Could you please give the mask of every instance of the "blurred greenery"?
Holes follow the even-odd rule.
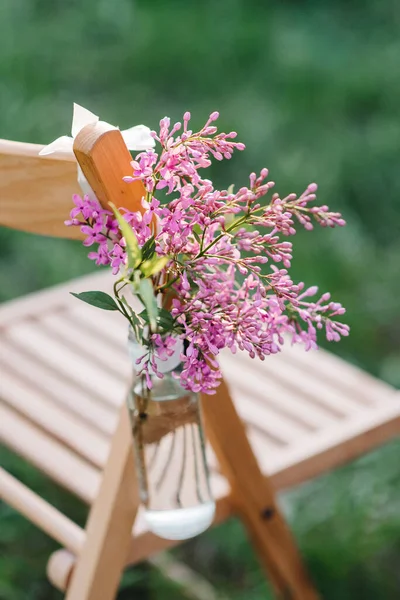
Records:
[[[294,276],[330,292],[347,307],[352,336],[330,349],[395,385],[400,385],[399,237],[400,81],[400,7],[397,0],[305,0],[300,3],[293,0],[229,0],[190,2],[179,0],[85,0],[1,0],[0,9],[0,136],[5,138],[44,144],[69,131],[73,100],[123,128],[142,122],[154,128],[165,114],[176,120],[188,109],[199,126],[216,109],[221,112],[220,128],[238,131],[248,150],[214,169],[212,176],[223,186],[245,182],[249,172],[267,165],[281,192],[302,191],[311,180],[319,182],[319,199],[344,213],[349,225],[343,230],[303,232],[296,235]],[[381,450],[283,497],[284,506],[323,598],[391,600],[399,597],[400,521],[395,509],[399,491],[398,442],[394,442]],[[48,239],[0,229],[0,301],[92,271],[84,248],[72,242]],[[0,600],[52,600],[61,597],[45,580],[45,562],[54,544],[6,506],[0,515]],[[269,597],[261,574],[239,524],[231,521],[176,551],[234,599],[259,599]],[[120,598],[179,598],[181,593],[143,565],[128,572]],[[4,450],[2,463],[81,522],[85,519],[82,506]]]

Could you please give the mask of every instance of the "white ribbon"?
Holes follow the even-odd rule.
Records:
[[[78,104],[74,103],[73,108],[73,116],[71,132],[71,136],[61,136],[45,147],[39,153],[40,156],[46,156],[54,154],[58,154],[75,157],[73,150],[74,139],[83,128],[87,125],[99,122],[99,117]],[[155,141],[150,134],[150,129],[144,125],[138,125],[120,132],[128,149],[134,151],[142,151],[155,147]],[[78,164],[78,182],[84,194],[88,195],[91,199],[95,199],[95,195]],[[109,126],[110,130],[118,128],[106,123],[105,124]]]

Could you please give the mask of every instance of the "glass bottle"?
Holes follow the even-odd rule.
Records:
[[[149,530],[160,537],[174,540],[185,539],[198,535],[211,525],[215,511],[215,506],[210,489],[209,475],[205,452],[205,443],[199,395],[185,390],[171,372],[179,373],[181,348],[179,339],[174,355],[166,361],[157,361],[157,367],[164,375],[163,379],[151,374],[152,388],[148,389],[145,377],[137,374],[136,360],[145,353],[144,347],[138,344],[131,331],[129,337],[129,349],[133,367],[133,378],[127,399],[132,428],[136,465],[139,483],[141,501],[145,507],[145,517]]]

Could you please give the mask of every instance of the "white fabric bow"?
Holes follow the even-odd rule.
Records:
[[[45,147],[39,153],[40,157],[53,154],[60,154],[74,157],[73,148],[74,139],[83,128],[87,125],[99,122],[99,117],[78,104],[74,103],[73,108],[73,116],[71,132],[71,136],[61,136]],[[155,142],[150,133],[150,129],[144,125],[138,125],[120,132],[128,149],[134,151],[142,151],[155,147]],[[95,195],[78,164],[78,182],[84,194],[88,195],[91,199],[95,199]],[[118,128],[106,123],[112,129],[118,129]]]

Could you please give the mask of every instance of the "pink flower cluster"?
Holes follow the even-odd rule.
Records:
[[[210,166],[212,156],[217,160],[230,159],[234,150],[244,150],[244,145],[235,141],[236,133],[218,133],[213,123],[219,116],[215,111],[199,132],[189,130],[190,114],[185,112],[182,123],[175,123],[172,127],[168,118],[161,119],[159,133],[151,133],[160,145],[159,154],[151,150],[140,153],[132,163],[132,173],[124,178],[127,183],[140,179],[143,183],[146,193],[142,200],[143,212],[130,213],[121,207],[124,218],[131,226],[141,247],[153,236],[151,225],[155,214],[158,223],[154,249],[158,255],[168,255],[170,260],[162,273],[152,277],[155,294],[161,294],[164,306],[173,316],[174,329],[151,333],[148,365],[144,372],[154,367],[154,356],[164,360],[172,351],[174,336],[179,335],[185,340],[186,350],[182,356],[183,368],[179,376],[183,386],[195,392],[214,393],[221,376],[215,356],[226,346],[233,352],[240,350],[260,359],[279,351],[284,342],[284,335],[289,334],[293,342],[303,342],[307,350],[316,347],[317,330],[325,329],[327,340],[336,341],[349,334],[349,327],[336,320],[346,310],[326,293],[316,300],[310,300],[319,292],[315,286],[306,289],[303,283],[294,284],[289,273],[293,248],[288,238],[296,233],[296,222],[308,230],[316,223],[326,227],[343,226],[345,222],[339,213],[331,212],[327,206],[315,206],[317,185],[311,183],[299,197],[293,193],[281,199],[278,193],[269,194],[275,183],[268,180],[268,170],[263,168],[259,175],[251,173],[248,186],[238,189],[216,190],[210,180],[203,178],[202,170]],[[88,255],[98,264],[110,265],[116,274],[126,263],[125,242],[112,213],[87,198],[74,197],[75,206],[68,225],[79,225],[86,236],[85,245],[98,247]],[[165,197],[165,201],[156,198],[159,189]]]

